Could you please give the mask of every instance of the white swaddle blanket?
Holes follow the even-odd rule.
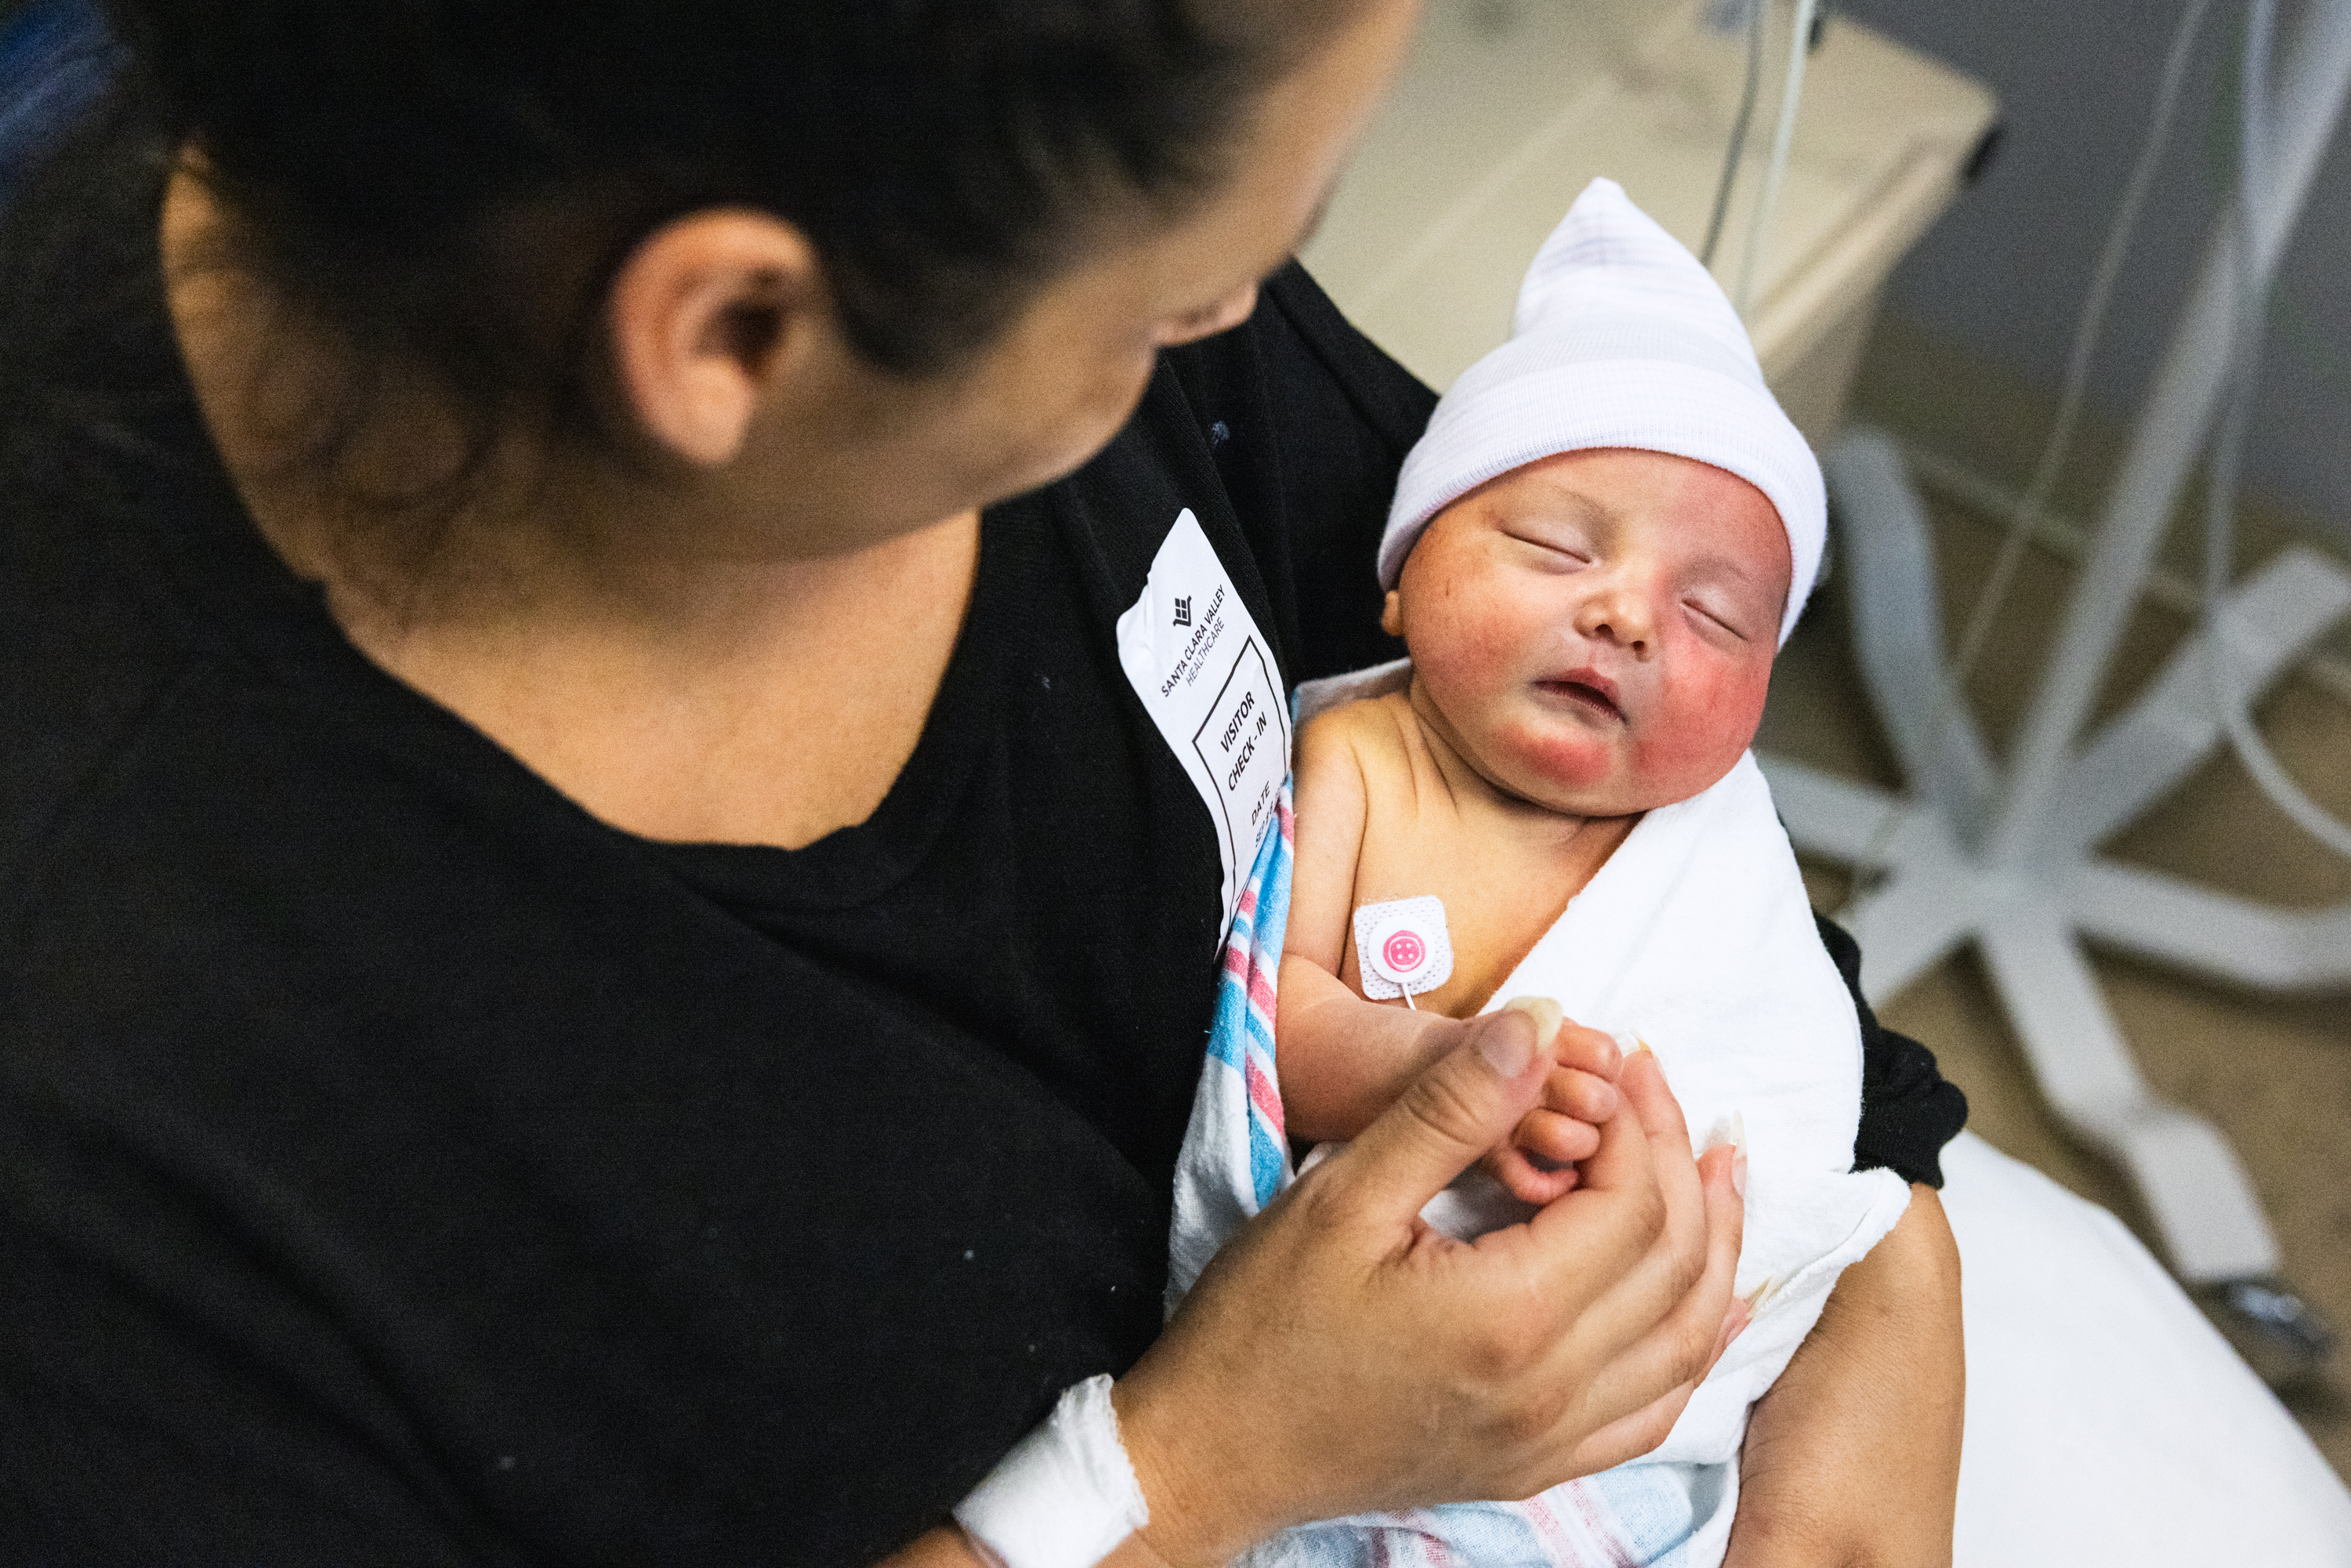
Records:
[[[1837,1276],[1895,1225],[1907,1203],[1908,1186],[1890,1171],[1850,1171],[1860,1106],[1861,1040],[1853,1000],[1820,941],[1792,852],[1760,769],[1749,755],[1723,779],[1696,798],[1650,811],[1497,992],[1490,1008],[1518,995],[1550,995],[1578,1022],[1645,1040],[1656,1053],[1701,1149],[1735,1114],[1743,1121],[1750,1169],[1738,1291],[1763,1291],[1757,1316],[1702,1385],[1662,1448],[1641,1460],[1557,1489],[1524,1504],[1469,1504],[1302,1526],[1252,1551],[1250,1564],[1719,1563],[1736,1504],[1736,1461],[1750,1405],[1771,1385],[1817,1317]],[[1177,1210],[1171,1242],[1175,1295],[1187,1286],[1216,1246],[1270,1194],[1249,1168],[1249,1117],[1264,1118],[1267,1095],[1212,1047],[1179,1165]],[[1432,1223],[1460,1235],[1513,1220],[1527,1212],[1475,1170],[1425,1210]],[[1301,712],[1396,685],[1405,673],[1402,662],[1301,693]],[[1282,935],[1261,923],[1246,935],[1260,950],[1227,967],[1263,989]],[[1253,998],[1270,1019],[1273,997]]]

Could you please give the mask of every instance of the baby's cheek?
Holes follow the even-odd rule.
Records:
[[[1515,678],[1515,664],[1524,656],[1520,642],[1497,615],[1478,613],[1456,593],[1445,593],[1442,610],[1407,643],[1416,669],[1425,681],[1471,700],[1487,697]]]
[[[1663,800],[1684,799],[1706,788],[1729,771],[1750,742],[1760,721],[1769,680],[1769,664],[1758,669],[1722,663],[1679,670],[1674,688],[1651,722],[1640,727],[1631,759],[1636,782]]]
[[[1426,630],[1407,642],[1416,676],[1442,713],[1466,735],[1489,725],[1520,683],[1516,653],[1509,639],[1476,617],[1450,616],[1433,636]]]

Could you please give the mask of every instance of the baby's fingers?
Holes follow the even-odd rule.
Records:
[[[1578,1173],[1572,1165],[1552,1170],[1533,1164],[1521,1150],[1510,1145],[1490,1151],[1481,1161],[1484,1169],[1514,1197],[1522,1202],[1541,1207],[1566,1195],[1579,1184]]]
[[[1614,1115],[1622,1101],[1614,1082],[1579,1069],[1556,1066],[1547,1077],[1541,1105],[1545,1109],[1596,1126]]]
[[[1621,1070],[1624,1052],[1611,1035],[1571,1021],[1563,1021],[1553,1041],[1554,1059],[1560,1066],[1586,1072],[1605,1082],[1613,1084]]]
[[[1589,1122],[1539,1107],[1525,1113],[1514,1133],[1512,1145],[1530,1155],[1558,1165],[1571,1165],[1593,1155],[1601,1145],[1597,1126]]]

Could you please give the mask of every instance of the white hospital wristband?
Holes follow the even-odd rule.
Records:
[[[1119,1435],[1108,1375],[1100,1375],[1066,1389],[1049,1419],[1029,1434],[953,1511],[957,1523],[980,1551],[1004,1568],[1092,1568],[1148,1521],[1147,1506]]]

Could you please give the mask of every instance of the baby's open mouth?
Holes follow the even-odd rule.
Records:
[[[1614,684],[1593,673],[1579,672],[1574,674],[1537,683],[1541,689],[1564,698],[1595,715],[1621,722],[1625,717],[1617,701]]]

